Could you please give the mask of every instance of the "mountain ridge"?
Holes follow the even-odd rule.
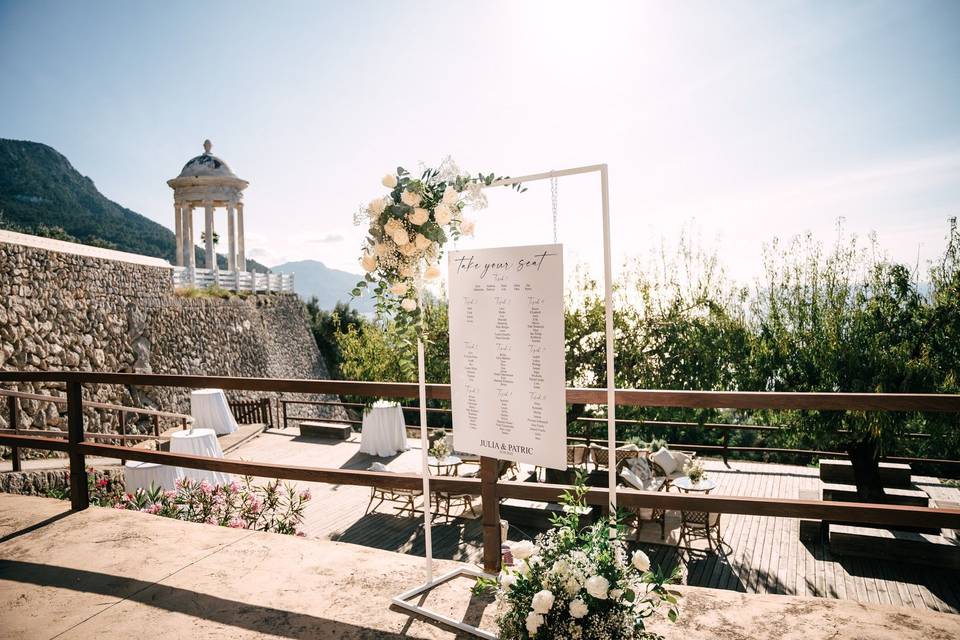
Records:
[[[363,279],[363,275],[332,268],[327,266],[321,261],[308,259],[288,262],[271,267],[273,270],[288,273],[294,273],[294,288],[305,300],[315,296],[321,309],[332,310],[338,301],[349,305],[361,313],[373,313],[375,304],[369,294],[351,300],[350,293],[358,281]]]

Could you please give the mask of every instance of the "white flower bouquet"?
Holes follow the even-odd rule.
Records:
[[[706,472],[702,461],[696,459],[691,461],[685,466],[683,470],[691,482],[695,484],[706,478]]]
[[[421,287],[424,283],[438,278],[441,273],[438,265],[446,241],[474,233],[475,222],[464,215],[466,208],[480,209],[486,206],[486,199],[481,189],[499,179],[492,174],[471,177],[463,172],[447,157],[438,168],[425,168],[417,178],[401,167],[382,178],[381,183],[388,191],[386,195],[374,199],[355,216],[355,224],[369,224],[360,262],[366,274],[351,292],[355,298],[366,289],[373,289],[378,316],[393,316],[401,324],[418,324]],[[513,185],[519,191],[525,190],[519,185]]]
[[[616,537],[611,539],[609,526],[605,521],[581,530],[577,514],[584,505],[583,496],[586,490],[581,483],[563,498],[568,514],[555,519],[553,528],[532,542],[522,542],[512,547],[512,555],[519,565],[502,571],[497,582],[487,581],[478,586],[496,589],[501,611],[498,620],[500,638],[598,640],[651,638],[658,637],[645,630],[645,620],[664,606],[669,619],[674,622],[678,616],[678,593],[667,588],[668,584],[676,580],[676,574],[667,578],[651,571],[649,558],[639,549],[629,556],[622,527],[618,527]]]

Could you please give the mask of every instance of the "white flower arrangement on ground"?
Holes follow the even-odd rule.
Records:
[[[383,177],[381,183],[388,191],[385,195],[375,198],[358,212],[354,219],[356,224],[369,226],[360,261],[366,275],[351,292],[355,298],[365,289],[373,289],[378,316],[393,316],[399,323],[419,325],[421,294],[424,283],[435,280],[440,276],[439,261],[446,243],[463,235],[473,235],[476,223],[464,215],[466,208],[483,209],[487,201],[481,189],[500,179],[491,174],[472,177],[461,172],[451,159],[447,158],[436,168],[425,168],[418,179],[401,167]],[[521,185],[513,185],[516,190],[523,191]]]
[[[643,551],[638,550],[629,555],[622,527],[618,527],[616,538],[610,539],[609,526],[605,521],[581,530],[577,513],[585,504],[583,497],[586,490],[581,481],[574,490],[564,496],[564,503],[571,507],[567,514],[554,520],[554,527],[533,542],[522,542],[512,547],[512,554],[519,565],[502,571],[497,582],[481,581],[478,587],[495,588],[501,611],[498,620],[500,638],[599,640],[652,638],[659,637],[645,630],[645,621],[663,605],[670,620],[675,622],[678,616],[678,593],[667,588],[668,583],[676,581],[677,575],[666,578],[651,571],[650,560]]]

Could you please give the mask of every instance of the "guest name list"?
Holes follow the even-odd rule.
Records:
[[[564,324],[562,244],[455,251],[449,254],[449,340],[454,443],[458,451],[561,469],[566,468]]]

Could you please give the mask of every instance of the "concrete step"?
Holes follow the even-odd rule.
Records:
[[[299,421],[300,436],[308,438],[345,440],[349,439],[352,432],[352,427],[348,424],[312,421]]]
[[[821,459],[819,464],[820,480],[826,483],[845,484],[855,484],[852,463],[848,460]],[[882,462],[879,466],[879,476],[884,487],[911,488],[911,467],[907,464]]]
[[[829,538],[830,550],[833,554],[866,557],[899,561],[911,564],[920,564],[956,570],[960,570],[960,541],[934,534],[882,529],[858,526],[833,524],[830,528]]]
[[[891,504],[929,507],[929,495],[922,490],[911,488],[887,488],[883,491],[886,497],[885,503]],[[859,502],[856,486],[851,484],[831,483],[822,483],[822,500],[830,501]]]

